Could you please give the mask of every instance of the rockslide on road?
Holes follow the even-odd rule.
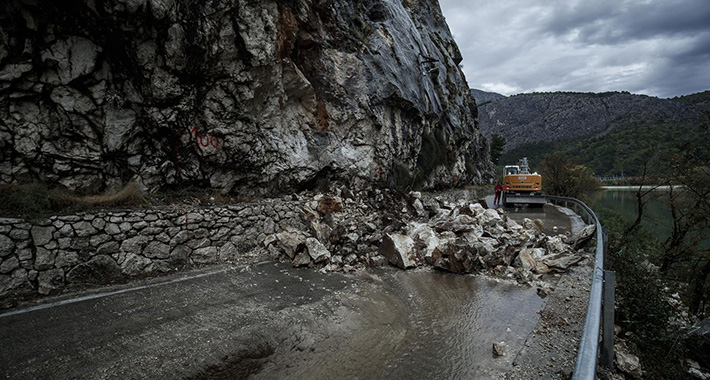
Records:
[[[563,378],[571,372],[586,304],[589,269],[584,265],[573,270],[572,275],[552,276],[543,291],[507,280],[493,279],[478,275],[456,275],[426,268],[404,271],[391,268],[361,270],[351,274],[319,272],[312,269],[297,269],[285,264],[269,262],[235,268],[224,265],[203,270],[177,274],[137,286],[116,288],[105,294],[80,294],[75,298],[0,314],[1,376],[18,379],[51,378],[105,379],[110,378],[293,378],[297,379],[340,378]],[[503,342],[503,356],[493,356],[491,344]]]

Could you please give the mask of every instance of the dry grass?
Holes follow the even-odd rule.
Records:
[[[138,183],[130,182],[117,192],[98,195],[82,196],[76,196],[66,191],[58,189],[50,189],[46,184],[38,183],[5,185],[0,187],[0,217],[10,217],[34,220],[54,214],[83,212],[98,208],[131,207],[144,206],[148,204],[147,200],[140,190]]]
[[[137,182],[130,182],[117,192],[113,193],[80,197],[71,197],[73,202],[88,207],[120,207],[135,206],[147,204],[147,200],[143,194]]]

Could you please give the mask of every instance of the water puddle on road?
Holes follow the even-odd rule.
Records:
[[[507,282],[498,282],[482,276],[458,275],[432,270],[403,271],[391,269],[379,269],[360,272],[354,286],[335,293],[333,315],[325,320],[313,322],[314,326],[305,329],[300,325],[299,341],[311,342],[296,348],[277,349],[268,362],[254,377],[261,379],[279,378],[302,379],[413,379],[496,378],[509,370],[517,352],[522,348],[527,336],[534,328],[545,302],[536,293],[535,289]],[[501,357],[493,357],[492,343],[504,341],[506,354]]]

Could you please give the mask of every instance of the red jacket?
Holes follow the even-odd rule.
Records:
[[[499,184],[495,186],[495,189],[494,187],[496,193],[502,192],[504,189],[505,188],[501,185]]]

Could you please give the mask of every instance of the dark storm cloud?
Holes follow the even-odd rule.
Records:
[[[627,91],[665,97],[675,96],[710,89],[710,0],[509,0],[502,2],[475,0],[440,0],[442,8],[456,40],[464,56],[464,71],[471,87],[509,94],[536,91]]]
[[[707,30],[710,23],[710,1],[704,0],[678,0],[674,1],[658,1],[645,3],[624,1],[600,1],[561,5],[555,8],[545,28],[558,35],[563,35],[575,31],[579,31],[579,38],[588,43],[615,44],[637,39],[646,39],[659,36],[669,37]]]

